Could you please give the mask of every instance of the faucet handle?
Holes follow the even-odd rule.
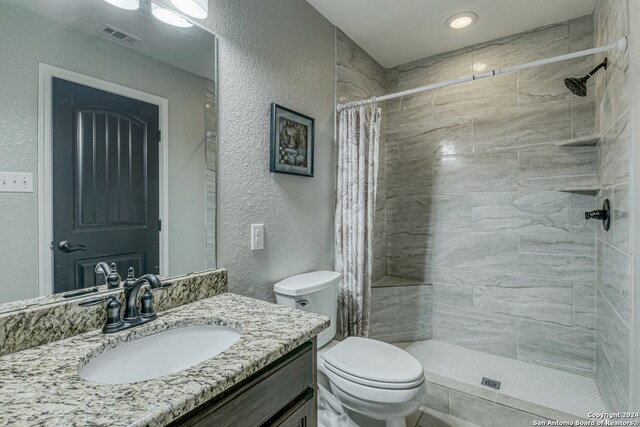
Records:
[[[117,272],[117,267],[116,263],[111,263],[110,266],[110,271],[106,278],[107,286],[108,284],[108,289],[114,289],[119,287],[121,282],[121,277]]]
[[[141,308],[140,313],[141,317],[146,318],[154,317],[156,314],[153,307],[153,300],[154,298],[152,293],[148,287],[146,289],[140,300],[141,302]]]
[[[121,317],[120,312],[121,305],[115,296],[106,297],[84,301],[78,304],[83,307],[92,306],[107,303],[107,317],[102,329],[103,333],[111,333],[119,331],[124,323]]]

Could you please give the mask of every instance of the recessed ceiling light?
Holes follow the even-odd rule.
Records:
[[[172,3],[182,12],[186,14],[195,18],[202,19],[207,18],[208,14],[208,0],[172,0]]]
[[[462,12],[464,13],[459,13],[452,16],[447,19],[445,23],[445,27],[452,29],[461,29],[467,27],[477,21],[478,15],[472,12]]]
[[[488,65],[485,63],[475,63],[473,66],[473,70],[476,72],[480,72],[485,70],[486,69]]]
[[[140,6],[140,0],[104,0],[108,3],[120,8],[128,10],[137,10]]]
[[[194,25],[188,21],[174,12],[159,5],[155,3],[151,3],[153,16],[162,21],[170,25],[178,27],[187,28]]]

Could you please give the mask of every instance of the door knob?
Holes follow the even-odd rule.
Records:
[[[69,241],[65,240],[66,241],[62,241],[58,244],[58,248],[61,252],[66,253],[68,253],[80,251],[85,251],[86,246],[81,244],[75,245],[71,244]]]

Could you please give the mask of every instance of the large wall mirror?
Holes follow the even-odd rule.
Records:
[[[173,13],[170,1],[60,0],[0,0],[0,273],[0,304],[104,285],[104,276],[93,271],[99,262],[114,263],[123,279],[132,266],[137,277],[148,272],[167,277],[215,268],[216,36]],[[113,5],[130,3],[140,6],[131,11]]]

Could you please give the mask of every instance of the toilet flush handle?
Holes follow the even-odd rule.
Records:
[[[310,303],[306,300],[298,300],[296,301],[295,302],[297,307],[304,308]]]

